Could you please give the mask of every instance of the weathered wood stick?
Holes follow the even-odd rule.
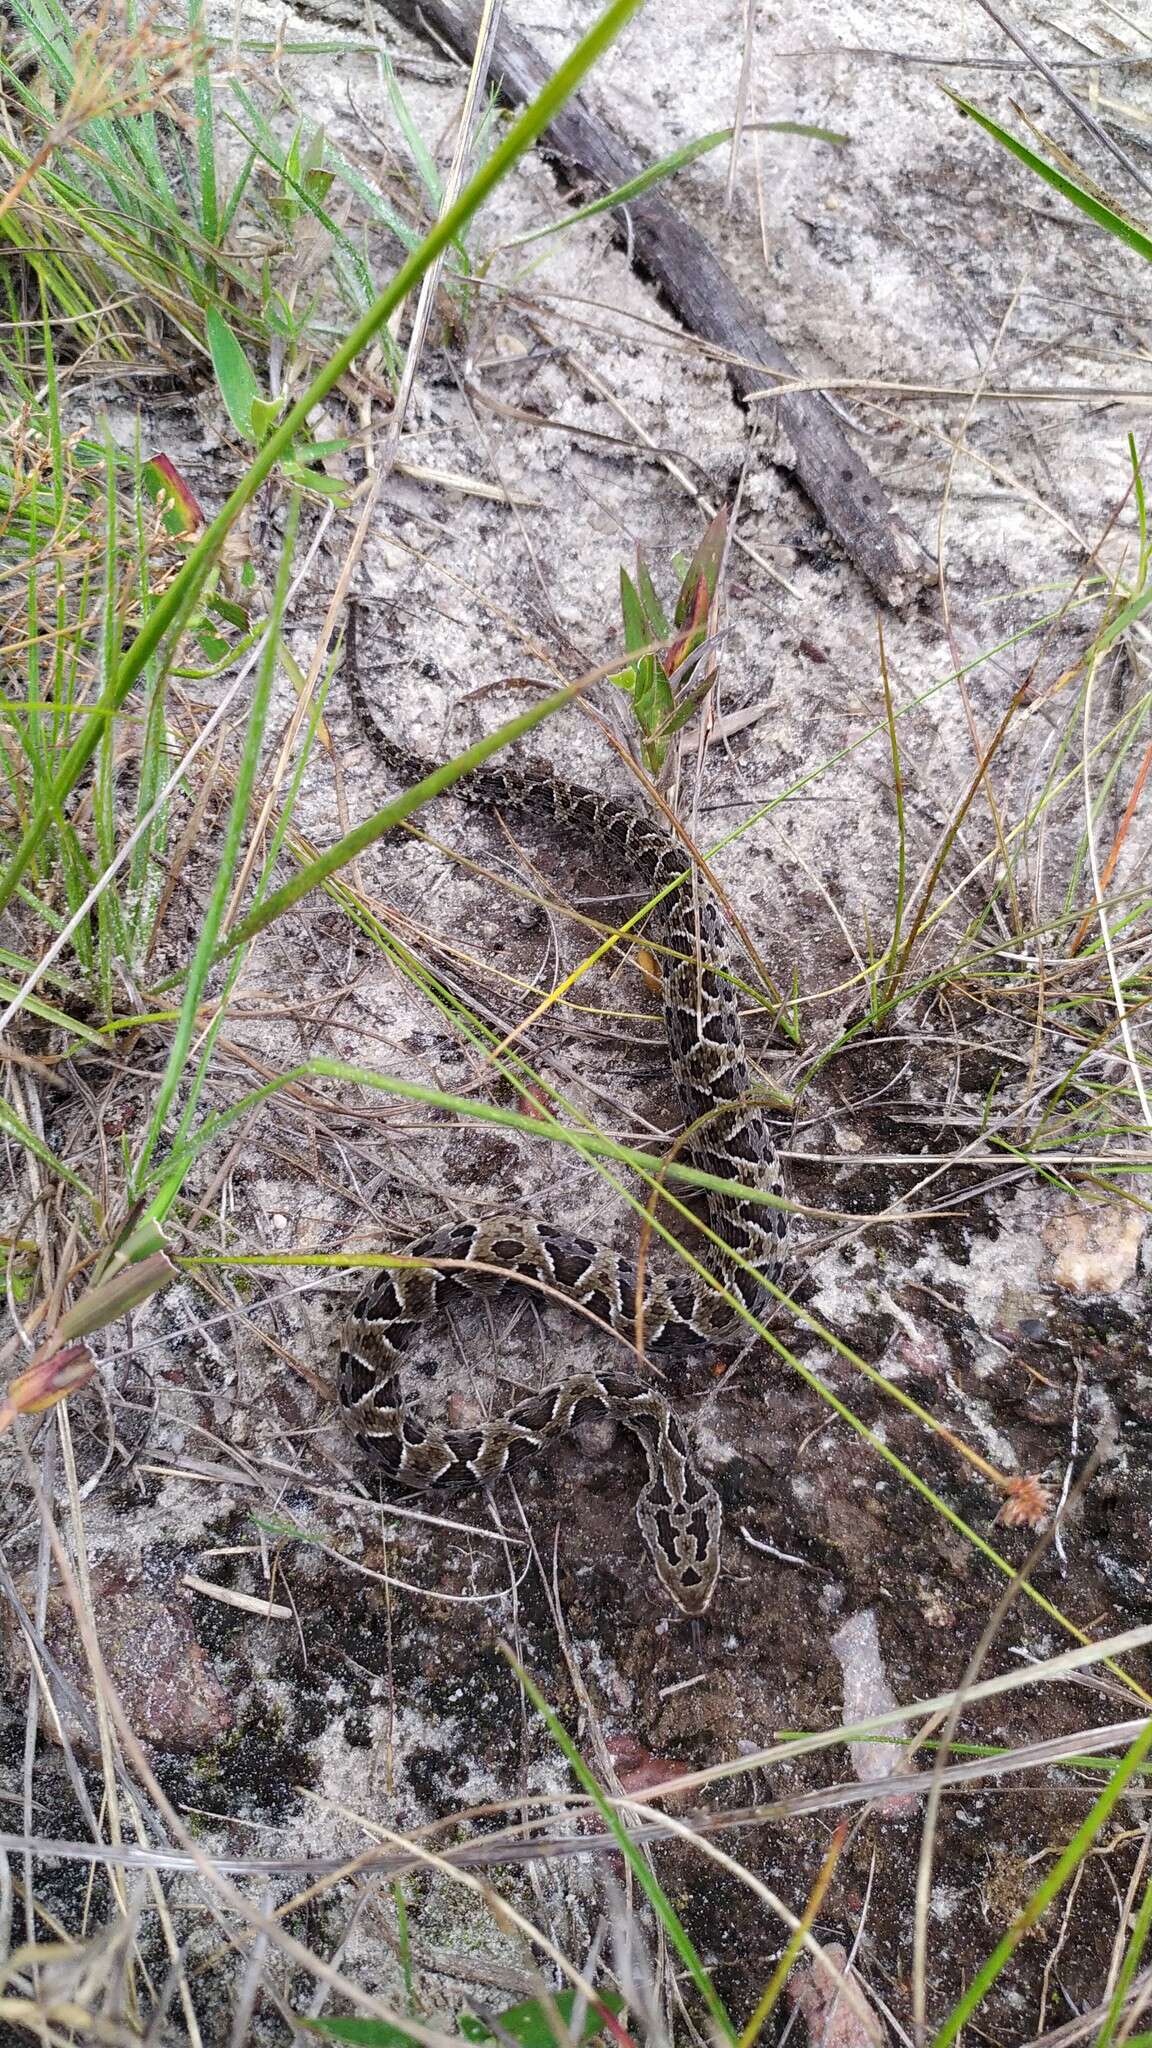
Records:
[[[898,523],[880,484],[849,442],[830,406],[818,392],[783,392],[771,409],[790,445],[773,456],[793,474],[852,563],[885,604],[898,609],[912,600],[924,578],[911,537]],[[650,277],[686,328],[734,358],[727,366],[731,381],[740,398],[798,377],[798,371],[698,231],[664,198],[648,191],[616,215],[638,269]],[[578,94],[563,108],[542,139],[542,147],[570,178],[611,190],[632,181],[646,166]],[[492,46],[490,78],[504,100],[518,104],[534,98],[549,77],[548,67],[522,32],[501,18]],[[387,0],[388,9],[410,29],[436,34],[468,62],[473,55],[481,9],[476,0]]]

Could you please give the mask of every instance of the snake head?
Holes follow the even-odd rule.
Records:
[[[677,1495],[671,1490],[664,1475],[657,1472],[643,1489],[636,1504],[637,1521],[656,1568],[659,1579],[676,1605],[692,1618],[704,1613],[712,1600],[720,1571],[722,1518],[720,1500],[714,1489],[696,1473]]]

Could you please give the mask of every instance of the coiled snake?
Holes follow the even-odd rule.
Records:
[[[717,1492],[695,1466],[679,1421],[664,1394],[637,1375],[617,1371],[569,1376],[475,1427],[432,1426],[402,1402],[400,1364],[415,1331],[462,1289],[477,1293],[542,1282],[629,1337],[635,1330],[637,1274],[626,1258],[548,1222],[511,1215],[444,1226],[409,1246],[409,1254],[432,1264],[381,1272],[355,1299],[340,1328],[339,1393],[353,1430],[393,1477],[414,1487],[492,1482],[519,1455],[540,1449],[568,1431],[585,1405],[597,1405],[639,1438],[649,1471],[636,1505],[637,1521],[662,1584],[681,1611],[698,1616],[710,1602],[719,1575],[721,1512]],[[781,1165],[749,1073],[736,991],[724,974],[729,955],[725,924],[708,889],[683,876],[687,859],[676,841],[646,813],[543,774],[496,769],[477,772],[455,791],[506,813],[535,812],[577,829],[654,897],[667,889],[648,924],[658,954],[672,1074],[688,1134],[684,1157],[696,1168],[745,1187],[783,1196]],[[745,1266],[711,1246],[706,1264],[729,1292],[756,1309],[780,1265],[787,1224],[785,1209],[709,1191],[706,1216],[713,1231]],[[703,1278],[687,1269],[671,1281],[645,1273],[642,1316],[648,1350],[722,1342],[739,1322],[735,1312]],[[429,765],[390,743],[372,718],[372,741],[402,778],[417,779]],[[460,1261],[453,1269],[436,1270],[434,1261]]]

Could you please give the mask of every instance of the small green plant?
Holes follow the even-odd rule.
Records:
[[[228,320],[219,309],[210,305],[205,316],[206,334],[218,388],[228,417],[241,440],[256,451],[263,446],[287,407],[288,394],[285,389],[277,400],[266,395],[246,353]],[[278,464],[285,481],[339,504],[347,503],[349,488],[344,479],[329,475],[322,466],[326,457],[342,454],[349,444],[339,437],[321,442],[309,439],[306,432],[295,438]]]
[[[715,644],[709,633],[709,619],[715,604],[726,548],[728,529],[727,510],[722,507],[707,529],[690,563],[678,554],[673,560],[680,581],[670,626],[642,554],[638,549],[634,579],[622,568],[620,576],[621,604],[626,647],[633,658],[628,667],[612,676],[611,682],[630,697],[641,736],[645,765],[653,776],[660,775],[672,737],[685,726],[711,686],[715,674],[709,658]]]

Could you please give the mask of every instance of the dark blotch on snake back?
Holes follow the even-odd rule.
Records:
[[[649,1475],[637,1501],[637,1520],[662,1585],[683,1612],[700,1615],[712,1599],[720,1568],[720,1505],[715,1490],[694,1465],[679,1423],[664,1395],[639,1378],[613,1371],[559,1380],[478,1427],[455,1429],[418,1420],[401,1402],[401,1358],[416,1326],[446,1307],[458,1289],[493,1291],[538,1282],[584,1304],[628,1339],[634,1334],[639,1279],[626,1260],[543,1219],[509,1216],[446,1225],[409,1248],[416,1258],[460,1260],[458,1269],[410,1271],[374,1279],[352,1304],[342,1330],[339,1393],[358,1440],[374,1448],[389,1475],[412,1486],[483,1483],[498,1476],[519,1453],[539,1449],[571,1429],[584,1405],[598,1405],[634,1434],[644,1450]],[[690,875],[654,911],[647,931],[658,947],[671,1071],[685,1124],[694,1127],[685,1155],[696,1167],[748,1190],[784,1195],[780,1163],[747,1064],[737,995],[727,978],[727,927],[701,881]],[[654,896],[688,865],[680,848],[657,823],[631,807],[541,774],[498,768],[458,784],[456,792],[502,811],[534,811],[577,826],[608,860],[631,868],[640,890]],[[779,1268],[787,1226],[786,1213],[736,1194],[707,1196],[709,1224],[746,1265],[709,1246],[710,1272],[753,1311],[764,1308]],[[643,1303],[646,1344],[653,1352],[723,1342],[739,1327],[737,1318],[706,1280],[683,1268],[668,1282],[645,1267]],[[368,713],[372,735],[391,768],[407,783],[421,779],[430,765],[389,742]],[[468,1270],[470,1263],[506,1268],[507,1278]]]

